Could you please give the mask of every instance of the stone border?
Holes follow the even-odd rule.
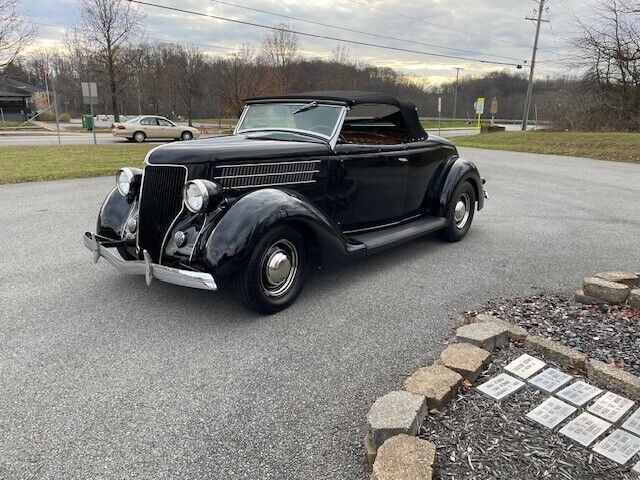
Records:
[[[367,466],[371,474],[371,480],[426,480],[432,478],[436,455],[436,447],[433,443],[416,437],[420,424],[429,413],[436,413],[454,398],[460,388],[470,388],[491,358],[491,351],[507,346],[511,342],[532,350],[572,372],[579,374],[608,389],[623,394],[636,402],[640,402],[640,377],[600,361],[588,358],[585,354],[556,342],[527,332],[524,328],[490,315],[480,314],[471,322],[456,329],[456,343],[448,345],[434,364],[419,369],[405,380],[403,390],[395,391],[377,399],[367,415],[368,429],[364,442]]]

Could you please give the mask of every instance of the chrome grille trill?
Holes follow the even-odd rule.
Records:
[[[218,174],[215,178],[225,189],[241,189],[282,185],[288,185],[308,183],[315,183],[315,174],[319,172],[318,168],[319,160],[308,161],[267,163],[242,164],[224,165],[217,165]]]

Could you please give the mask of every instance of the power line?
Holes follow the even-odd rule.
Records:
[[[385,35],[381,34],[373,33],[355,29],[328,24],[295,16],[278,13],[266,10],[237,4],[222,0],[210,0],[210,1],[224,5],[238,8],[254,12],[262,13],[278,17],[302,22],[315,25],[369,36],[391,40],[417,44],[430,47],[440,48],[446,50],[482,55],[486,55],[491,57],[515,60],[519,62],[521,59],[513,57],[493,54],[472,50],[462,49],[436,44]]]
[[[126,0],[132,3],[153,7],[164,10],[182,13],[240,24],[250,26],[276,31],[292,33],[302,36],[314,38],[330,40],[358,45],[378,48],[388,50],[436,57],[445,58],[496,65],[519,66],[520,64],[508,62],[492,61],[492,60],[450,55],[402,48],[347,39],[325,35],[309,33],[287,28],[274,27],[258,23],[235,19],[216,15],[157,4],[141,0]]]

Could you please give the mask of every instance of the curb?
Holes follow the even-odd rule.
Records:
[[[414,425],[420,425],[428,414],[437,412],[453,399],[460,388],[470,388],[480,372],[490,360],[491,351],[508,345],[507,337],[514,344],[529,348],[557,363],[568,370],[577,373],[606,388],[620,393],[635,401],[640,403],[640,377],[595,359],[589,359],[586,354],[543,337],[529,334],[521,327],[490,315],[479,314],[471,322],[456,329],[456,343],[447,346],[433,365],[419,369],[405,380],[403,391],[413,395],[407,398],[421,397],[428,406],[429,412],[414,408],[411,415],[398,416],[396,412],[384,412],[379,406],[390,409],[399,407],[406,412],[410,410],[408,405],[395,405],[391,402],[377,403],[386,396],[376,400],[378,408],[374,415],[367,414],[368,432],[364,440],[366,464],[372,480],[423,480],[432,478],[433,466],[436,462],[436,448],[433,443],[415,437]],[[402,399],[400,391],[391,393]],[[384,439],[376,444],[375,438]],[[381,422],[378,418],[384,418],[386,422]]]

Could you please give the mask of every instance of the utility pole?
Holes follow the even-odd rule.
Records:
[[[462,69],[464,68],[458,67],[453,68],[457,71],[456,76],[455,90],[453,108],[453,117],[455,120],[456,116],[457,100],[458,94],[459,76],[460,70],[464,70]]]
[[[537,18],[526,17],[526,19],[536,22],[536,30],[531,62],[530,67],[530,71],[527,92],[524,108],[522,127],[523,132],[527,130],[528,119],[529,115],[532,95],[535,64],[539,38],[541,23],[544,22],[549,22],[549,20],[543,20],[542,18],[544,6],[546,0],[539,0],[539,5]]]

